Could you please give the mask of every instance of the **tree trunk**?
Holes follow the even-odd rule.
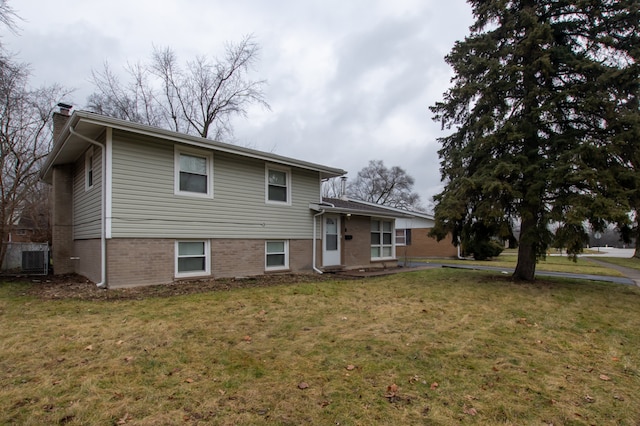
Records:
[[[636,232],[635,239],[635,247],[634,258],[639,258],[640,260],[640,224],[638,227],[638,231]]]
[[[536,233],[535,219],[527,219],[522,222],[521,227],[520,242],[518,250],[518,258],[516,267],[512,278],[517,281],[533,281],[535,278],[535,272],[537,255],[535,247]]]

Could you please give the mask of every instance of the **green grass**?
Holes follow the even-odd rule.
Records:
[[[43,300],[25,295],[32,284],[0,284],[0,424],[129,424],[144,425],[167,424],[338,424],[342,425],[407,424],[457,425],[462,424],[639,424],[640,416],[640,288],[587,281],[545,280],[519,285],[496,273],[437,269],[363,280],[322,282],[239,289],[165,298],[151,297],[140,300]]]
[[[603,258],[598,257],[597,259],[610,263],[629,268],[634,269],[640,270],[640,259],[636,258],[625,258],[605,257],[601,257]]]
[[[623,276],[623,274],[616,270],[590,262],[585,258],[579,258],[575,261],[565,256],[547,256],[546,259],[539,261],[536,266],[536,271],[559,272],[564,272],[582,274],[612,276]],[[415,259],[418,261],[426,263],[438,263],[472,265],[486,266],[515,269],[517,261],[517,256],[508,254],[499,256],[496,259],[484,261],[451,259]],[[612,258],[602,258],[603,261],[608,261]]]

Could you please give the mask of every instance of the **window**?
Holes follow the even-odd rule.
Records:
[[[392,239],[393,225],[391,221],[379,220],[371,220],[371,258],[376,259],[393,258],[393,243]]]
[[[85,158],[85,190],[89,190],[93,188],[94,182],[94,151],[93,147],[86,151]]]
[[[266,270],[279,270],[288,269],[289,266],[288,261],[288,241],[267,241],[265,250],[266,254],[265,267]]]
[[[266,170],[266,202],[271,203],[278,203],[290,205],[291,203],[291,194],[290,174],[290,170],[286,168],[276,167],[267,165]]]
[[[411,245],[411,229],[396,229],[395,232],[395,238],[396,236],[395,242],[396,246],[400,246]]]
[[[209,197],[213,196],[212,186],[213,182],[213,156],[209,153],[176,148],[175,155],[175,193],[182,195]]]
[[[175,264],[176,277],[183,277],[207,275],[210,273],[210,256],[209,241],[176,241],[176,266]]]

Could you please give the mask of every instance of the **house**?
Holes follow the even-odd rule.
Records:
[[[83,111],[72,111],[64,106],[54,117],[54,144],[41,172],[41,179],[52,185],[52,249],[53,267],[56,274],[76,273],[87,277],[101,287],[121,287],[167,283],[183,280],[247,276],[287,272],[323,272],[327,270],[395,266],[394,220],[406,214],[385,210],[344,208],[326,203],[321,197],[321,180],[344,175],[344,170],[178,133]]]
[[[356,209],[371,214],[375,210],[377,217],[393,220],[393,245],[394,255],[397,259],[420,258],[446,258],[457,257],[459,253],[457,247],[453,245],[450,239],[439,241],[428,234],[434,226],[435,220],[433,216],[423,212],[411,211],[343,197],[338,199],[324,199],[325,203],[332,203],[338,206],[345,207],[349,206],[352,210]]]

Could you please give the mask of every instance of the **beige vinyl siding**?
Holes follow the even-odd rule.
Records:
[[[149,238],[255,238],[302,239],[312,237],[312,215],[308,206],[310,202],[317,202],[320,197],[319,176],[317,172],[292,168],[292,206],[265,204],[265,161],[213,151],[213,198],[193,197],[174,194],[174,142],[153,139],[114,130],[113,143],[112,218],[112,237]]]
[[[102,149],[96,145],[93,149],[93,186],[87,191],[85,185],[85,156],[86,152],[81,155],[74,165],[73,186],[73,239],[83,239],[100,238],[101,234],[101,201],[102,179]]]

